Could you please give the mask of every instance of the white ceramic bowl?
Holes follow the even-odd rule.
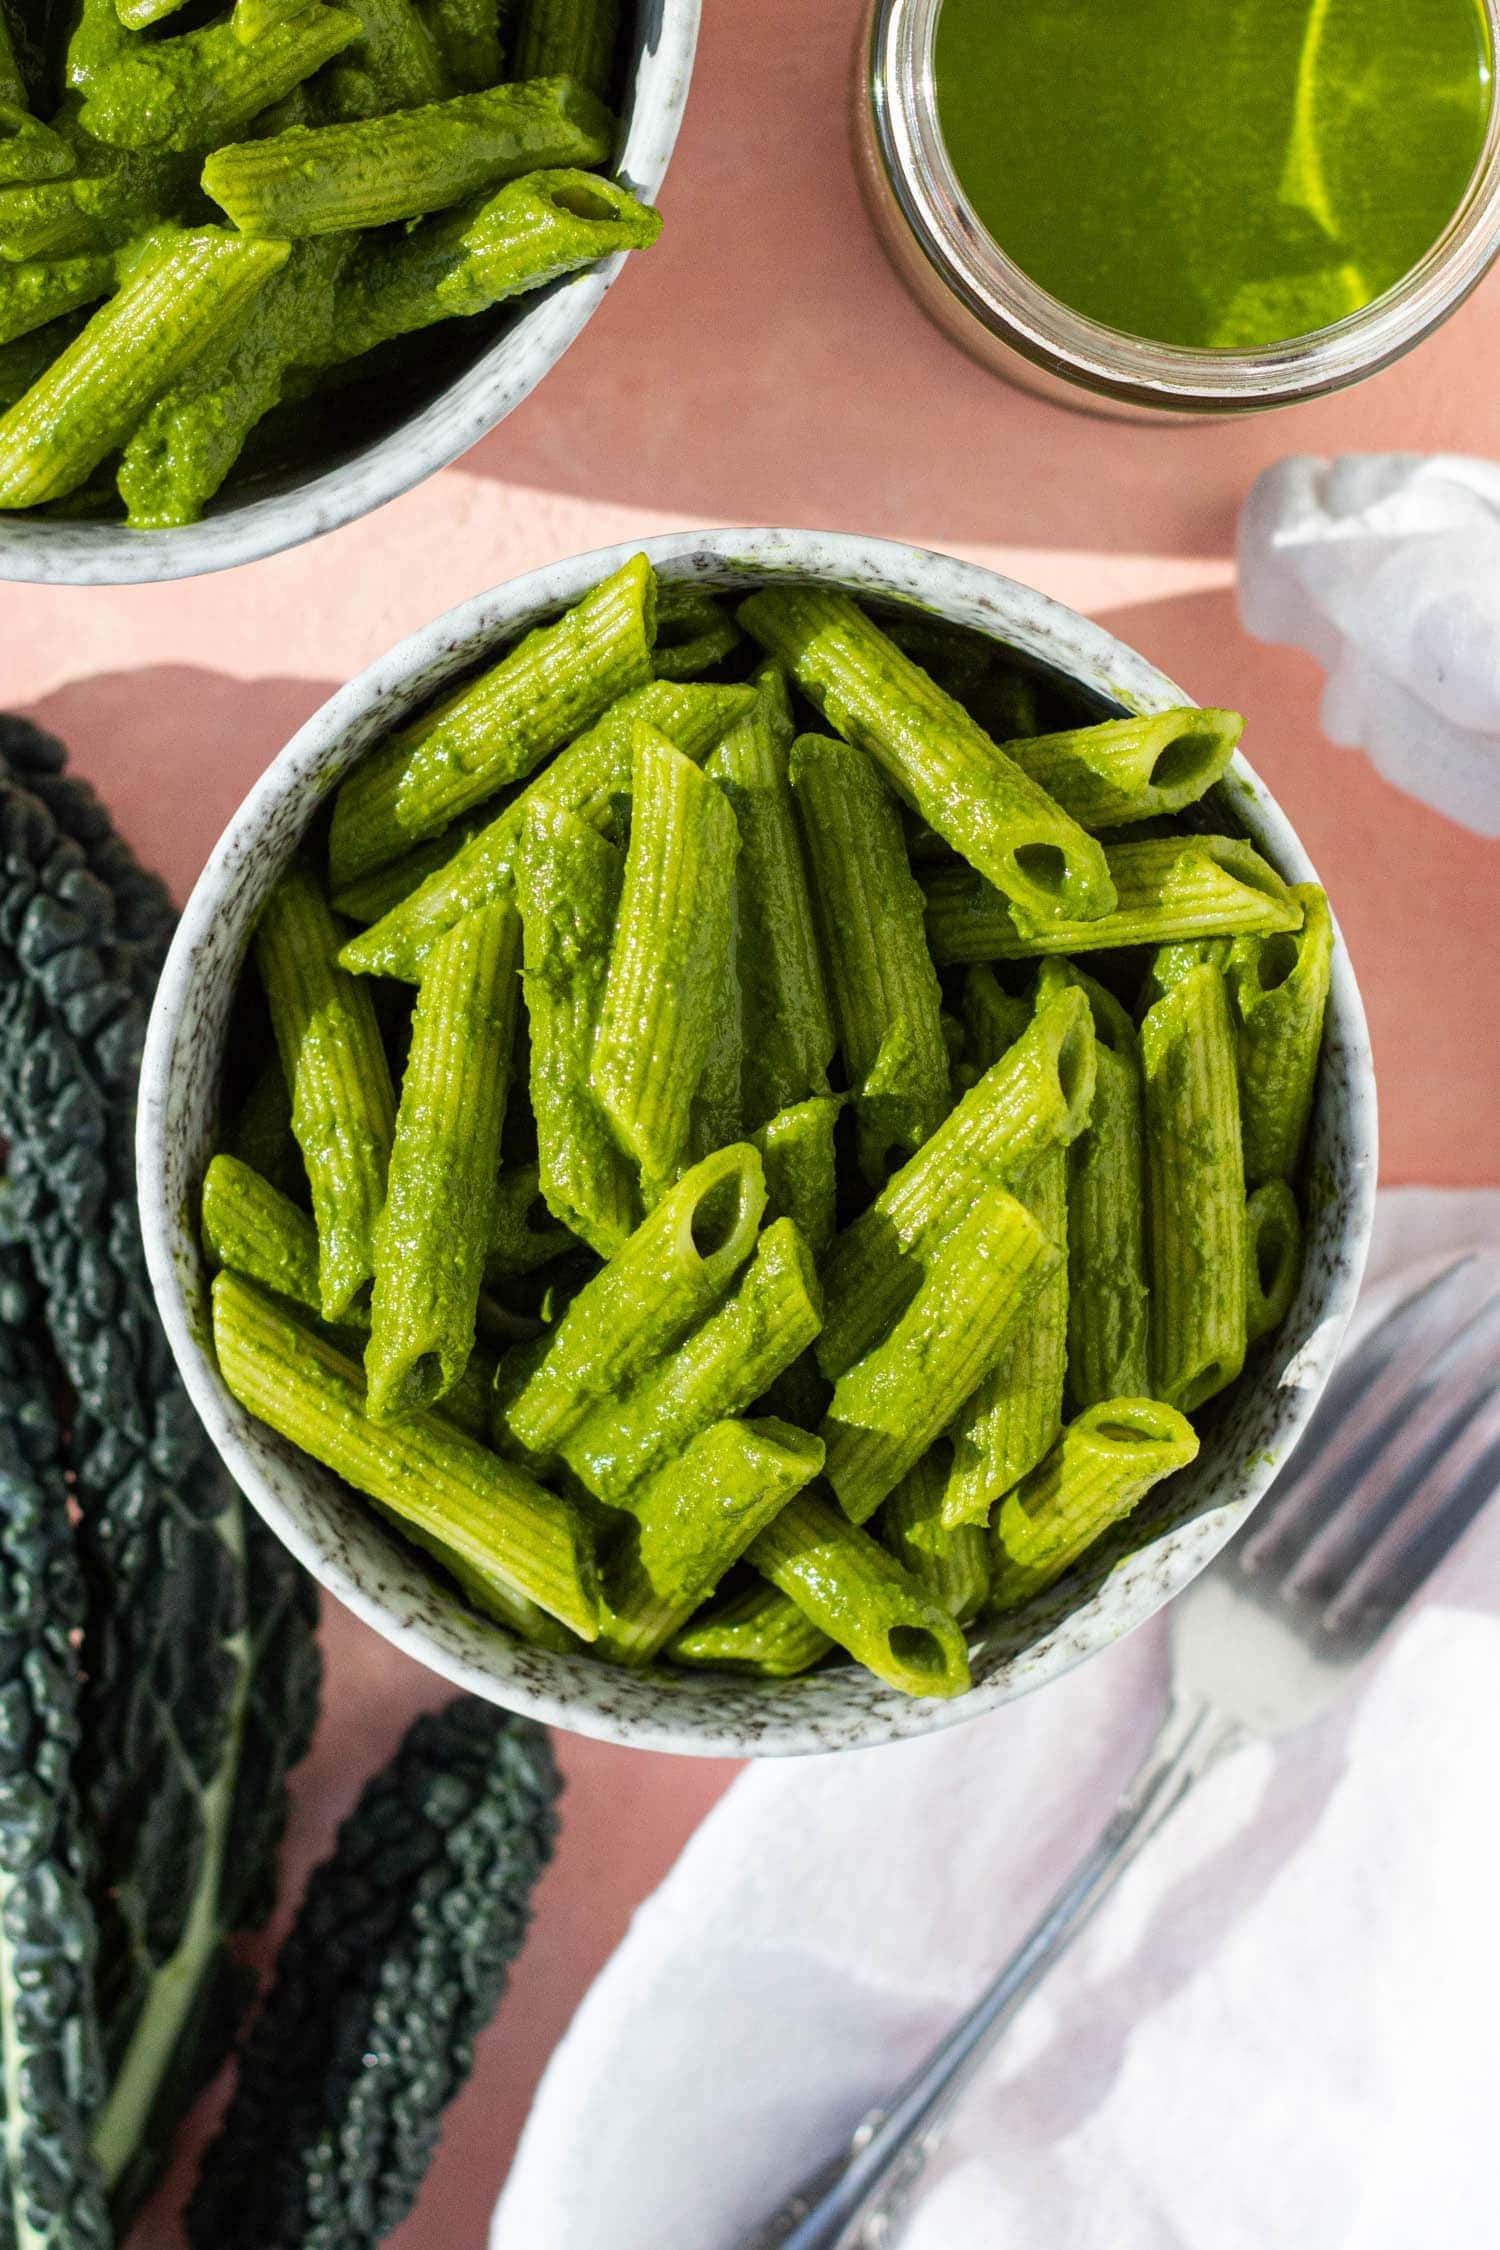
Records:
[[[1295,1308],[1208,1427],[1199,1459],[1055,1594],[978,1643],[973,1692],[952,1702],[910,1701],[852,1666],[783,1682],[629,1672],[524,1646],[464,1608],[340,1482],[246,1415],[222,1387],[208,1344],[207,1276],[195,1222],[199,1185],[216,1140],[216,1093],[229,1008],[258,908],[322,800],[368,747],[487,652],[571,603],[634,551],[626,546],[565,561],[477,597],[404,642],[333,697],[284,749],[233,819],[187,904],[156,998],[143,1065],[137,1173],[146,1251],[162,1317],[187,1386],[230,1471],[271,1526],[327,1589],[408,1654],[478,1695],[588,1735],[655,1749],[735,1757],[872,1745],[954,1724],[1045,1683],[1142,1622],[1201,1570],[1263,1494],[1303,1428],[1328,1375],[1359,1284],[1373,1212],[1377,1123],[1363,1005],[1340,946],[1313,1130],[1307,1264]],[[907,602],[1000,639],[1110,709],[1163,709],[1191,699],[1107,632],[1039,594],[972,565],[891,543],[791,530],[669,535],[643,543],[662,576],[730,588],[768,579],[820,580],[865,596]],[[1216,817],[1243,829],[1291,881],[1314,874],[1288,822],[1241,760],[1219,789]]]
[[[443,324],[429,331],[420,369],[374,396],[355,388],[339,396],[350,430],[330,459],[325,448],[314,466],[229,483],[197,525],[165,531],[136,531],[121,523],[55,520],[29,514],[0,515],[0,580],[86,585],[158,582],[206,574],[262,559],[347,524],[391,500],[458,458],[508,416],[536,387],[576,339],[627,262],[624,253],[498,310],[477,323]],[[626,78],[618,177],[638,198],[655,203],[682,121],[698,33],[702,0],[635,0],[635,47]]]

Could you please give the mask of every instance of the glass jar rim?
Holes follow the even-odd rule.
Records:
[[[1343,387],[1388,366],[1444,321],[1483,279],[1500,250],[1500,102],[1493,84],[1484,144],[1464,196],[1442,234],[1408,274],[1367,306],[1329,326],[1267,346],[1245,349],[1199,348],[1163,343],[1112,328],[1070,308],[1031,278],[985,230],[954,173],[938,117],[932,49],[942,0],[871,0],[868,89],[875,155],[906,227],[933,271],[983,327],[1046,374],[1109,399],[1151,405],[1181,414],[1289,404]],[[1500,57],[1500,0],[1480,0],[1490,25],[1492,52]]]

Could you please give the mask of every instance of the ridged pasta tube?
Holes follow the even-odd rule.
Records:
[[[516,46],[515,67],[518,76],[529,77],[564,71],[602,95],[608,91],[612,77],[620,25],[620,0],[525,0]]]
[[[941,1023],[941,994],[924,935],[922,894],[909,869],[897,803],[875,764],[851,744],[805,735],[794,744],[791,763],[792,788],[808,858],[834,1013],[857,1120],[861,1167],[871,1186],[883,1186],[894,1164],[914,1155],[951,1108],[949,1059]]]
[[[1103,915],[1115,902],[1103,850],[980,729],[974,720],[845,595],[824,587],[774,586],[751,595],[738,612],[747,629],[781,662],[834,730],[873,757],[902,796],[978,870],[1009,897],[1040,917]]]
[[[632,1487],[679,1455],[698,1433],[713,1422],[744,1413],[814,1338],[819,1320],[819,1286],[807,1251],[793,1223],[782,1219],[766,1229],[733,1294],[666,1359],[655,1364],[614,1402],[601,1402],[559,1445],[562,1457],[588,1490],[612,1505],[627,1505]]]
[[[784,683],[774,674],[758,683],[755,705],[713,752],[706,767],[730,800],[741,842],[736,879],[741,938],[740,961],[745,1033],[743,1088],[746,1124],[757,1128],[781,1110],[825,1090],[835,1038],[807,875],[788,776],[788,741],[783,738],[786,704]]]
[[[960,1625],[970,1622],[987,1604],[991,1580],[991,1541],[988,1526],[971,1522],[949,1527],[943,1521],[944,1496],[948,1481],[947,1448],[941,1442],[918,1461],[884,1502],[876,1525],[878,1536],[897,1561],[936,1596]]]
[[[401,1424],[381,1426],[368,1419],[358,1368],[241,1278],[224,1271],[213,1284],[214,1343],[221,1377],[245,1409],[409,1525],[415,1534],[437,1539],[469,1567],[503,1581],[589,1642],[598,1636],[598,1593],[591,1541],[575,1508],[432,1413],[420,1412]]]
[[[643,720],[671,741],[683,755],[699,763],[752,705],[748,688],[653,682],[621,697],[597,722],[564,749],[484,827],[410,891],[401,904],[347,945],[342,961],[351,971],[416,979],[432,946],[456,920],[510,889],[523,822],[539,799],[596,826],[606,819],[615,800],[629,796],[635,723]]]
[[[359,36],[319,78],[314,115],[341,121],[375,117],[437,101],[452,91],[432,28],[412,0],[343,0],[359,20]],[[295,0],[255,0],[258,5],[286,13],[295,12]],[[252,0],[238,0],[238,10],[243,14]]]
[[[278,135],[217,146],[204,165],[202,186],[246,235],[280,240],[389,225],[453,206],[521,175],[552,167],[593,165],[610,155],[616,122],[594,97],[568,79],[552,79],[496,87],[374,117],[323,126],[295,126]]]
[[[1226,836],[1191,836],[1130,841],[1109,846],[1107,858],[1118,901],[1114,911],[1087,921],[1035,919],[1014,910],[995,887],[970,870],[940,871],[926,885],[928,935],[934,958],[941,963],[1032,958],[1228,934],[1297,930],[1302,921],[1302,905],[1274,869],[1248,843]]]
[[[557,748],[594,723],[618,697],[650,680],[655,578],[648,560],[639,554],[594,588],[556,622],[536,628],[492,666],[401,731],[357,765],[339,791],[329,838],[332,882],[340,887],[441,831],[460,814],[528,774]]]
[[[1237,940],[1230,953],[1226,976],[1236,1023],[1246,1177],[1251,1186],[1296,1173],[1312,1107],[1332,970],[1333,926],[1325,894],[1316,885],[1296,885],[1293,894],[1304,911],[1302,926],[1297,933]]]
[[[386,1203],[375,1229],[371,1332],[365,1358],[369,1411],[379,1421],[436,1403],[459,1381],[473,1347],[476,1312],[492,1225],[494,1196],[520,1002],[521,924],[514,902],[500,901],[463,921],[436,948],[419,988],[390,1157]]]
[[[504,75],[504,56],[500,30],[501,0],[426,0],[425,13],[445,72],[456,88],[474,92],[498,83]],[[557,75],[552,72],[541,72],[534,75]]]
[[[1074,1141],[1087,1120],[1093,1095],[1095,1047],[1088,1004],[1082,992],[1065,992],[1038,1009],[1029,1028],[960,1101],[924,1147],[883,1189],[864,1213],[836,1237],[825,1263],[826,1312],[817,1355],[825,1376],[835,1380],[892,1326],[919,1284],[926,1247],[946,1234],[969,1207],[978,1188],[1013,1180],[1050,1145]]]
[[[673,1179],[688,1147],[690,1109],[714,1032],[712,1008],[720,965],[730,941],[737,835],[733,814],[724,792],[664,737],[638,721],[633,754],[631,830],[621,898],[589,1080],[617,1135],[640,1165],[647,1202],[655,1200]]]
[[[1234,1037],[1221,971],[1205,964],[1177,983],[1147,1013],[1140,1031],[1144,1078],[1151,1278],[1153,1391],[1168,1403],[1189,1414],[1240,1374],[1246,1350],[1246,1203]]]
[[[555,1220],[542,1195],[539,1166],[502,1167],[496,1187],[485,1261],[486,1279],[514,1277],[530,1273],[578,1245],[571,1231]]]
[[[753,1543],[748,1554],[757,1569],[800,1607],[808,1619],[887,1684],[910,1696],[949,1697],[963,1693],[971,1683],[965,1639],[942,1601],[891,1557],[874,1539],[822,1501],[803,1493],[791,1501]]]
[[[606,1575],[600,1652],[632,1665],[649,1661],[693,1614],[758,1535],[819,1472],[824,1450],[820,1440],[784,1421],[766,1418],[750,1421],[724,1420],[696,1437],[679,1458],[633,1492],[631,1506],[634,1522],[623,1534],[620,1552]]]
[[[1072,1566],[1110,1526],[1130,1514],[1153,1485],[1190,1463],[1198,1452],[1198,1437],[1180,1412],[1149,1398],[1122,1398],[1090,1406],[1067,1427],[1046,1459],[1002,1505],[996,1522],[993,1607],[1012,1611],[1042,1591]]]
[[[319,1237],[321,1311],[325,1319],[340,1320],[374,1270],[373,1232],[384,1202],[395,1115],[394,1094],[368,988],[339,968],[336,958],[342,935],[308,861],[295,859],[266,900],[256,931],[255,950],[286,1082],[291,1089],[293,1130],[305,1164]]]
[[[961,1093],[973,1085],[999,1060],[1029,1026],[1033,1012],[1030,1002],[1003,992],[990,966],[976,963],[966,971],[962,996],[962,1050],[952,1072],[955,1091]]]
[[[336,913],[367,928],[384,919],[416,892],[433,874],[445,869],[488,820],[483,808],[456,822],[441,835],[413,848],[410,852],[334,892],[332,902]],[[481,898],[473,903],[475,907],[490,902]],[[420,967],[411,981],[419,981]],[[463,918],[456,913],[451,920]]]
[[[236,133],[359,38],[359,17],[348,9],[313,3],[292,18],[270,25],[256,39],[243,39],[233,17],[191,31],[153,40],[136,40],[90,78],[77,113],[78,123],[95,141],[124,150],[198,151],[233,141]]]
[[[517,1443],[536,1456],[553,1455],[598,1404],[620,1397],[672,1351],[720,1304],[754,1248],[767,1197],[761,1162],[755,1149],[743,1144],[716,1152],[682,1177],[597,1275],[584,1285],[545,1340],[512,1354],[502,1373],[500,1392],[502,1421]]]
[[[1277,1179],[1262,1184],[1248,1196],[1246,1218],[1247,1343],[1254,1344],[1279,1327],[1289,1311],[1302,1273],[1303,1241],[1301,1222],[1293,1192],[1285,1180]]]
[[[999,1351],[946,1425],[952,1452],[943,1505],[943,1521],[949,1528],[985,1523],[995,1500],[1014,1486],[1046,1453],[1061,1427],[1068,1338],[1068,1151],[1059,1144],[1041,1154],[1016,1185],[1016,1193],[1059,1256],[1027,1298],[1025,1321],[1013,1323]]]
[[[1226,972],[1234,940],[1226,936],[1183,940],[1159,946],[1152,956],[1137,1005],[1137,1012],[1141,1015],[1174,985],[1196,968],[1208,963]]]
[[[284,243],[254,243],[218,229],[164,229],[148,240],[120,287],[29,389],[0,419],[0,508],[30,507],[71,493],[123,442],[157,394],[176,380],[215,339],[229,331],[289,254]]]
[[[725,941],[714,957],[714,978],[708,1005],[710,1031],[704,1059],[690,1102],[686,1156],[692,1161],[740,1140],[744,1132],[743,1079],[746,1052],[743,992],[741,982],[741,937],[739,903],[736,887],[730,884]]]
[[[0,267],[0,343],[10,343],[66,313],[95,302],[114,288],[115,276],[114,260],[106,254],[82,253],[69,258],[31,261]]]
[[[1043,1282],[1061,1266],[1062,1250],[1016,1197],[993,1187],[977,1193],[967,1214],[929,1251],[920,1288],[887,1337],[838,1378],[821,1433],[827,1447],[826,1477],[850,1521],[863,1524],[951,1422],[997,1362],[1023,1311],[1033,1309]],[[954,1511],[948,1521],[968,1520]]]
[[[769,1584],[752,1587],[700,1611],[668,1644],[667,1653],[674,1664],[781,1679],[796,1676],[810,1669],[836,1645],[791,1599]]]
[[[835,1125],[842,1102],[841,1096],[825,1095],[798,1103],[777,1113],[752,1137],[763,1158],[770,1216],[791,1218],[797,1225],[815,1262],[821,1262],[834,1236],[836,1208]]]
[[[692,581],[676,581],[662,587],[655,663],[659,678],[687,681],[723,662],[740,644],[743,638],[737,625],[713,595]]]
[[[524,987],[530,1034],[530,1096],[537,1132],[540,1185],[548,1206],[559,1221],[606,1258],[619,1251],[641,1216],[633,1172],[589,1083],[590,1073],[623,877],[623,860],[616,847],[576,814],[535,797],[521,832],[514,877],[524,932]]]
[[[1200,799],[1227,770],[1245,723],[1237,712],[1191,707],[1115,719],[1044,736],[1006,740],[1007,754],[1082,826],[1093,832],[1179,812]]]

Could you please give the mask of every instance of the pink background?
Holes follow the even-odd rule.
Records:
[[[1316,671],[1301,656],[1248,643],[1236,624],[1232,555],[1237,508],[1258,469],[1284,453],[1431,448],[1500,454],[1500,289],[1492,283],[1419,355],[1357,392],[1275,418],[1181,430],[1106,423],[1065,413],[1002,387],[930,328],[888,272],[855,195],[844,125],[858,0],[710,1],[686,126],[665,195],[662,244],[629,270],[567,361],[509,421],[454,469],[350,530],[264,564],[182,586],[118,590],[0,589],[3,697],[60,730],[141,853],[185,893],[229,814],[287,736],[350,672],[455,601],[532,566],[615,539],[711,524],[794,524],[891,535],[987,562],[1101,618],[1202,699],[1246,711],[1248,753],[1299,828],[1340,912],[1369,1006],[1381,1079],[1386,1181],[1500,1183],[1500,1047],[1484,997],[1500,989],[1499,850],[1425,810],[1319,736]],[[564,1738],[565,1829],[528,1948],[469,2090],[454,2108],[420,2210],[394,2238],[400,2250],[477,2250],[534,2084],[583,1989],[733,1769],[624,1752]],[[296,1790],[289,1893],[413,1712],[446,1691],[339,1611],[327,1610],[328,1716]],[[141,2240],[175,2246],[171,2192],[147,2218]]]

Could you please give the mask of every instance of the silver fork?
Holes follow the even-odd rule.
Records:
[[[1172,1693],[1159,1734],[1099,1840],[980,1999],[883,2108],[871,2113],[836,2155],[737,2250],[879,2250],[897,2240],[910,2199],[960,2097],[1009,2022],[1145,1845],[1206,1772],[1246,1741],[1289,1733],[1322,1713],[1500,1485],[1500,1256],[1475,1254],[1450,1264],[1422,1288],[1397,1300],[1337,1370],[1292,1463],[1253,1517],[1170,1610]]]

